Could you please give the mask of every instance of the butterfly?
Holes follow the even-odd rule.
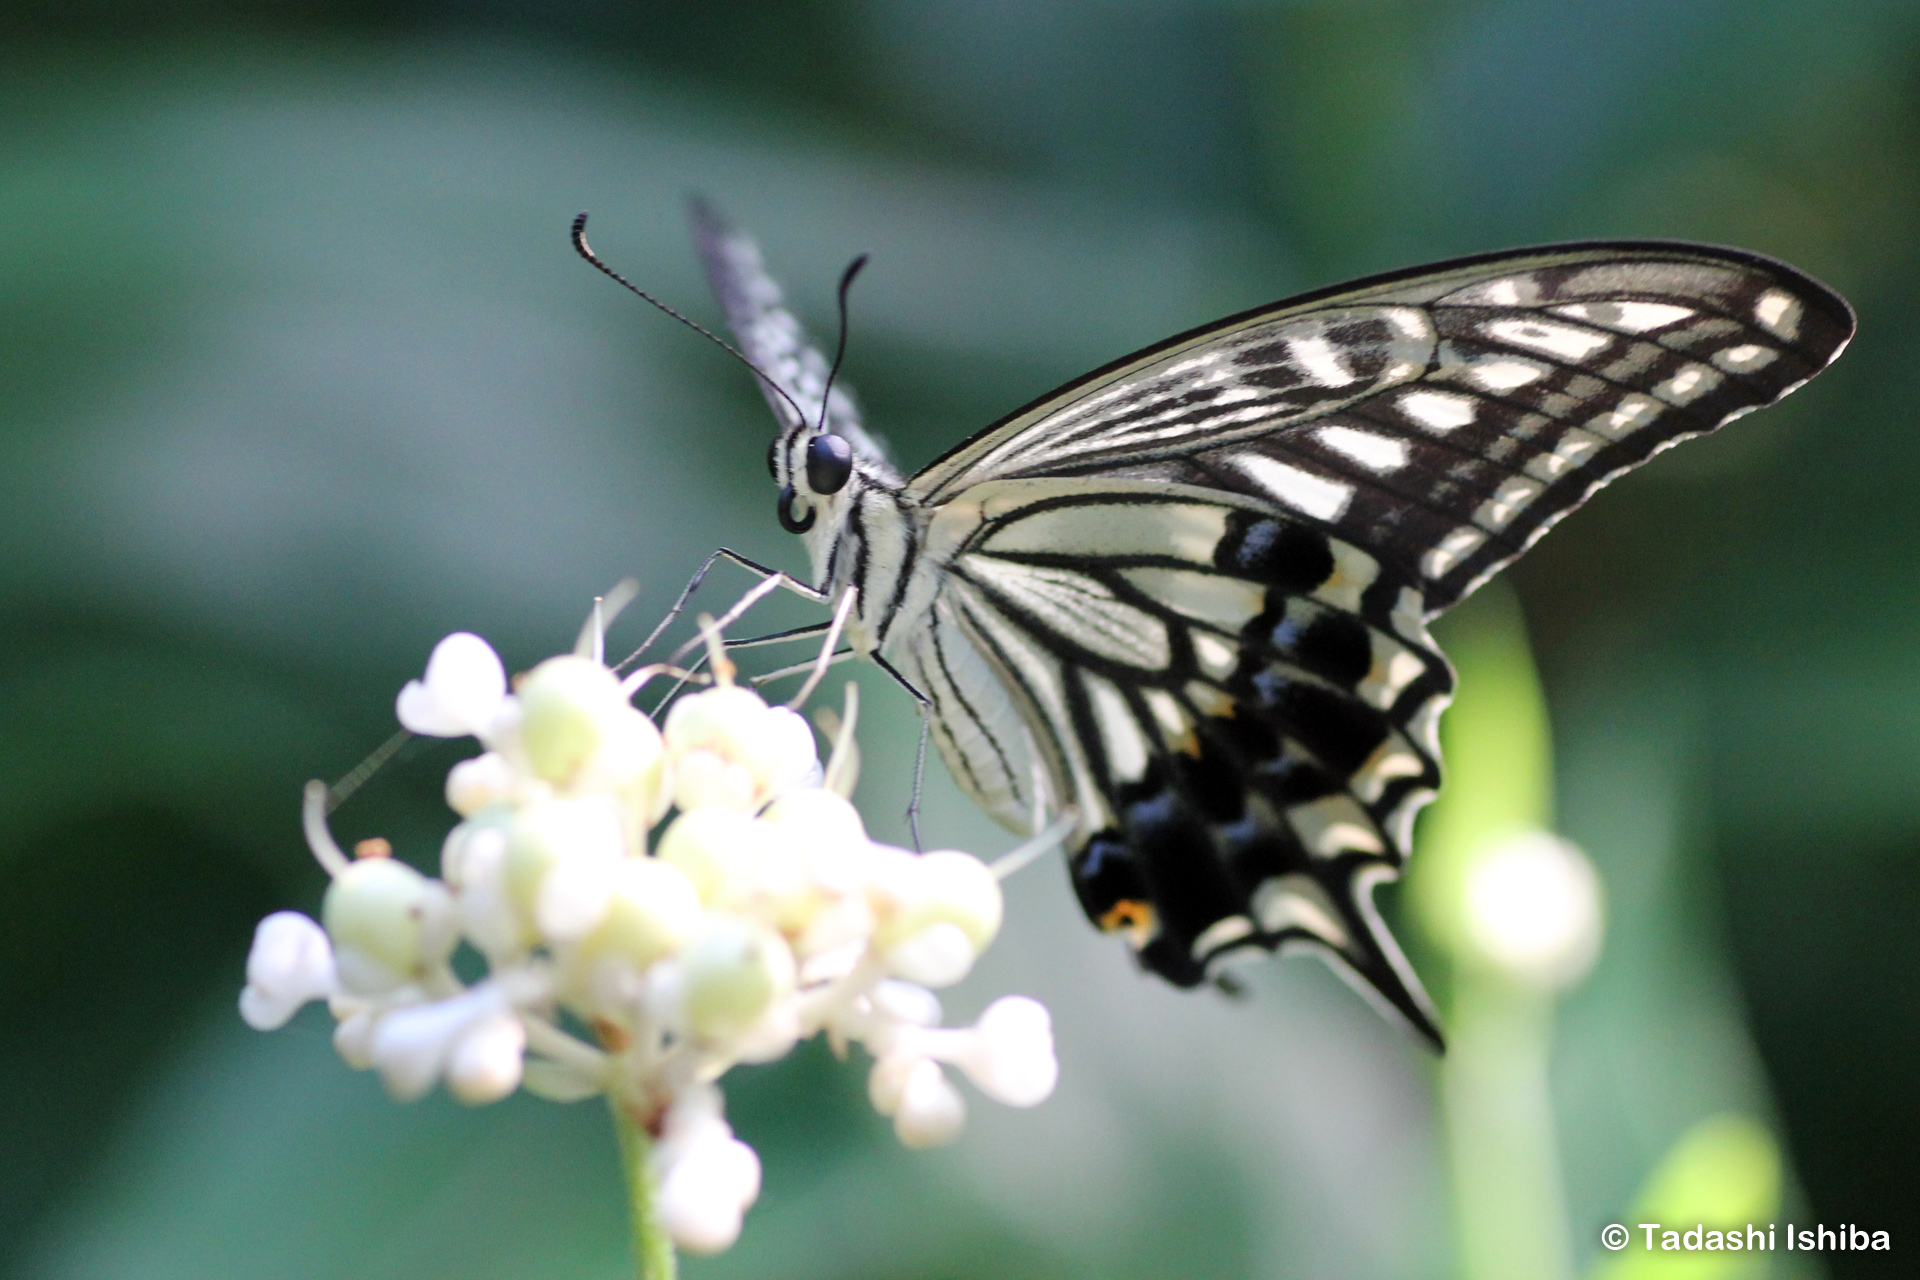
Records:
[[[1838,357],[1854,331],[1853,311],[1838,294],[1788,265],[1745,251],[1660,241],[1573,243],[1484,254],[1362,279],[1233,315],[1121,358],[1029,403],[906,477],[891,464],[785,304],[752,239],[696,203],[694,237],[718,300],[780,423],[769,456],[781,525],[804,540],[817,593],[843,604],[851,649],[882,662],[923,699],[937,749],[961,788],[1017,832],[1071,814],[1066,846],[1074,892],[1094,925],[1126,937],[1142,966],[1181,987],[1199,986],[1248,953],[1317,952],[1438,1048],[1442,1042],[1432,1005],[1371,899],[1406,863],[1414,817],[1440,786],[1439,721],[1455,682],[1428,626],[1606,483],[1665,449],[1780,399]]]

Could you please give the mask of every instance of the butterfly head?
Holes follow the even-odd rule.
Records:
[[[768,455],[769,472],[779,489],[775,512],[783,529],[804,538],[817,582],[825,588],[833,561],[833,548],[844,538],[852,512],[868,490],[889,488],[896,479],[886,462],[868,456],[847,436],[809,424],[788,428],[770,444]]]

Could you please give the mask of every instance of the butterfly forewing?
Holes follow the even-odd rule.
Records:
[[[1498,569],[1606,481],[1670,445],[1780,398],[1836,357],[1853,330],[1845,302],[1791,268],[1757,256],[1681,245],[1620,244],[1523,251],[1429,268],[1259,310],[1171,340],[1056,392],[969,441],[916,476],[909,491],[934,505],[988,479],[1034,476],[1121,476],[1215,487],[1289,509],[1396,561],[1419,582],[1429,613],[1439,612]]]

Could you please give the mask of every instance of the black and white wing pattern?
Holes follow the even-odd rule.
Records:
[[[1183,485],[1140,481],[1042,478],[989,481],[964,491],[934,516],[931,542],[943,550],[942,587],[901,654],[902,667],[934,701],[936,742],[961,784],[1006,822],[1071,805],[1081,818],[1070,861],[1075,892],[1094,923],[1129,937],[1145,966],[1183,987],[1199,984],[1235,955],[1305,946],[1324,951],[1415,1027],[1439,1040],[1425,997],[1371,907],[1370,885],[1398,870],[1416,811],[1439,785],[1437,722],[1452,690],[1452,673],[1428,637],[1419,594],[1408,576],[1362,548],[1253,498]]]
[[[1120,361],[1040,400],[953,450],[909,481],[908,497],[932,511],[926,550],[940,561],[942,586],[907,644],[935,706],[940,749],[965,787],[1013,823],[1039,783],[1084,816],[1072,880],[1090,918],[1131,938],[1144,965],[1183,986],[1199,983],[1247,949],[1318,948],[1436,1044],[1440,1036],[1419,985],[1371,906],[1371,889],[1405,862],[1414,816],[1439,785],[1438,723],[1453,679],[1425,624],[1508,562],[1604,483],[1667,447],[1781,398],[1837,357],[1854,328],[1846,302],[1802,273],[1754,255],[1678,244],[1571,245],[1500,254],[1385,277],[1237,316]]]
[[[794,422],[794,407],[804,410],[809,422],[820,422],[822,393],[827,396],[826,426],[831,433],[845,437],[862,457],[891,471],[883,444],[867,431],[851,390],[841,381],[829,386],[830,362],[810,341],[785,303],[782,290],[765,269],[755,240],[728,222],[703,199],[689,201],[689,214],[703,266],[744,356],[763,374],[762,392],[784,431],[806,425]]]
[[[1241,954],[1312,948],[1438,1046],[1440,1037],[1427,997],[1371,905],[1372,888],[1404,865],[1415,815],[1441,781],[1437,726],[1454,681],[1426,626],[1606,483],[1667,447],[1778,400],[1837,358],[1854,329],[1843,299],[1793,268],[1751,253],[1668,242],[1556,245],[1469,258],[1357,282],[1234,316],[1134,354],[1046,396],[961,444],[903,484],[850,485],[837,518],[871,555],[817,557],[823,589],[854,585],[880,650],[931,700],[934,739],[954,776],[991,814],[1019,831],[1069,807],[1079,818],[1068,852],[1074,886],[1090,919],[1130,940],[1144,966],[1181,986],[1199,985]]]
[[[1781,398],[1837,357],[1853,331],[1853,313],[1838,295],[1783,263],[1740,251],[1657,241],[1545,247],[1476,257],[1378,277],[1234,316],[1127,357],[1033,403],[954,449],[911,480],[909,495],[935,507],[987,479],[1103,475],[1190,484],[1247,495],[1351,536],[1414,574],[1430,615],[1442,611],[1506,564],[1601,485],[1665,448]]]

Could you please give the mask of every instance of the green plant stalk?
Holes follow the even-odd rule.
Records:
[[[1448,1052],[1440,1067],[1440,1092],[1454,1187],[1457,1245],[1466,1280],[1571,1280],[1573,1248],[1563,1200],[1548,1073],[1553,1023],[1553,999],[1546,993],[1526,990],[1496,974],[1467,972],[1456,975]]]
[[[658,1221],[654,1213],[656,1188],[649,1164],[651,1140],[618,1099],[610,1096],[623,1167],[628,1187],[633,1248],[638,1280],[676,1280],[677,1260],[672,1242]]]
[[[1456,1244],[1464,1280],[1571,1280],[1573,1251],[1566,1215],[1549,1085],[1554,1004],[1551,994],[1529,989],[1478,959],[1466,931],[1465,888],[1470,871],[1484,853],[1515,833],[1551,828],[1553,776],[1548,714],[1517,599],[1496,580],[1450,617],[1443,639],[1459,673],[1460,695],[1442,725],[1449,786],[1423,820],[1409,888],[1412,907],[1428,935],[1449,959],[1448,1052],[1439,1064],[1437,1082],[1453,1186]]]

